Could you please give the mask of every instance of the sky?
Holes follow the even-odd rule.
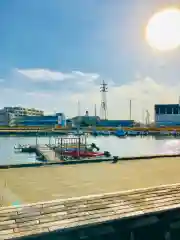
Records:
[[[145,28],[150,17],[156,12],[173,4],[178,4],[178,0],[97,0],[0,0],[0,107],[11,106],[35,107],[44,110],[48,115],[57,112],[64,112],[69,118],[78,114],[78,100],[80,104],[80,111],[83,116],[88,109],[90,115],[94,115],[94,105],[97,105],[97,114],[100,114],[101,93],[99,87],[103,80],[108,84],[107,102],[109,119],[129,119],[129,101],[132,100],[132,118],[136,120],[143,120],[145,110],[150,111],[150,118],[154,119],[154,104],[163,103],[177,103],[180,92],[180,72],[179,68],[180,54],[179,49],[169,52],[162,52],[154,51],[147,43],[144,36]]]

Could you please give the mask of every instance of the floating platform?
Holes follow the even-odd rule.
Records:
[[[55,144],[49,144],[23,145],[18,144],[18,145],[14,147],[15,151],[16,152],[31,153],[35,153],[39,160],[42,160],[48,162],[62,162],[67,160],[70,161],[78,160],[80,162],[85,159],[90,159],[92,158],[96,160],[109,158],[111,160],[113,159],[108,151],[100,152],[99,151],[99,147],[97,147],[95,143],[87,144],[87,136],[81,137],[80,135],[77,137],[73,137],[69,138],[65,137],[64,138],[60,137],[55,138]],[[94,149],[96,149],[96,152],[94,152]]]
[[[111,239],[109,235],[113,236],[116,230],[122,240],[127,239],[131,240],[134,239],[149,239],[148,234],[152,234],[152,229],[148,228],[150,226],[154,226],[154,239],[169,239],[167,238],[155,238],[160,235],[160,226],[164,225],[162,235],[171,235],[171,229],[176,228],[180,225],[178,218],[180,219],[180,184],[175,184],[173,185],[167,185],[149,188],[137,189],[133,190],[93,195],[75,198],[71,198],[46,202],[40,202],[32,204],[23,205],[19,205],[11,207],[0,207],[0,239],[16,239],[22,237],[35,237],[43,239],[48,236],[53,239],[54,234],[62,239],[93,239],[99,235],[107,235]],[[141,238],[136,238],[136,229],[142,229],[142,233],[145,226],[148,226],[146,232],[147,237],[143,238],[141,232]],[[166,215],[166,212],[169,212],[174,210],[173,214]],[[124,236],[126,232],[130,234],[128,238]],[[175,224],[171,222],[176,221]],[[67,237],[71,235],[71,238]]]

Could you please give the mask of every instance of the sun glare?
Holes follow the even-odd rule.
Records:
[[[159,12],[152,16],[152,17],[149,21],[146,28],[146,39],[149,45],[153,48],[162,51],[172,50],[180,46],[180,9],[176,8],[170,8]]]

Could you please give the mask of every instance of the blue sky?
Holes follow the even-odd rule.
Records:
[[[110,118],[128,118],[128,100],[132,97],[134,106],[134,118],[141,118],[143,109],[148,108],[153,113],[153,103],[158,102],[171,102],[176,101],[178,94],[177,84],[180,76],[179,69],[180,54],[178,50],[168,53],[157,53],[150,48],[144,39],[144,29],[148,20],[153,13],[166,6],[170,6],[178,1],[144,0],[70,0],[0,0],[0,103],[0,107],[7,105],[21,105],[41,108],[48,112],[59,111],[64,111],[69,115],[77,114],[77,99],[81,101],[82,114],[88,108],[92,113],[94,104],[99,104],[100,100],[98,85],[104,79],[109,83],[108,104]],[[115,111],[113,106],[118,103],[120,112]],[[164,95],[166,90],[166,98]]]

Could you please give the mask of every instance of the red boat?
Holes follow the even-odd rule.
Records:
[[[92,157],[106,156],[105,155],[105,154],[101,152],[96,152],[84,151],[80,150],[82,151],[72,150],[65,151],[67,150],[63,151],[63,155],[71,156],[76,158],[77,157],[89,157],[87,158]]]

